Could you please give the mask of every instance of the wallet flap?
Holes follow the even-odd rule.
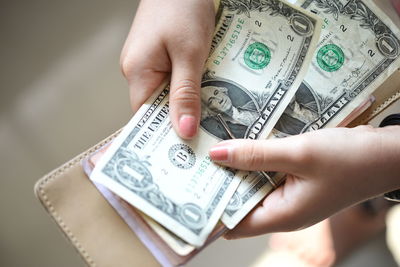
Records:
[[[111,141],[117,134],[116,133],[101,143],[70,161],[51,173],[39,180],[35,186],[35,192],[45,208],[53,219],[59,226],[65,235],[78,251],[89,266],[159,266],[159,264],[122,219],[97,190],[86,176],[81,166],[81,160],[93,152],[106,143]]]
[[[374,103],[364,112],[361,115],[348,125],[348,127],[354,127],[360,125],[366,124],[391,105],[400,99],[400,71],[396,70],[373,94],[375,98]]]

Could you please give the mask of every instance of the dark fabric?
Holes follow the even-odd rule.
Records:
[[[400,202],[400,190],[395,190],[397,191],[394,191],[387,193],[384,194],[384,197],[389,200],[393,201]]]
[[[400,113],[398,114],[393,114],[387,117],[380,123],[379,127],[382,127],[394,125],[400,125]],[[393,201],[400,201],[400,189],[398,190],[384,194],[385,198],[386,198]]]
[[[387,117],[380,123],[379,127],[383,127],[393,125],[400,125],[400,113],[396,114],[393,114]]]

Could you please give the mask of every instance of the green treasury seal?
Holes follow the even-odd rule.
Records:
[[[256,42],[250,45],[249,45],[244,54],[244,60],[246,65],[252,69],[262,69],[266,67],[270,62],[271,58],[271,53],[269,48],[264,44],[259,42]]]
[[[336,71],[342,67],[344,62],[344,54],[341,48],[338,46],[334,44],[328,44],[319,49],[319,50],[317,54],[317,61],[319,66],[324,70],[328,72],[332,72]]]

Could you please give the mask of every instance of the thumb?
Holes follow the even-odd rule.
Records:
[[[192,138],[197,134],[200,117],[200,112],[201,108],[200,101],[200,88],[201,76],[204,65],[204,59],[200,55],[193,56],[179,57],[172,65],[173,72],[172,70],[170,97],[170,115],[173,126],[177,133],[183,138],[188,139]]]

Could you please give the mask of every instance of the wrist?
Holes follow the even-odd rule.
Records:
[[[392,114],[384,119],[380,124],[379,127],[393,126],[397,125],[397,128],[399,128],[400,122],[400,114]],[[389,192],[384,194],[384,197],[389,200],[392,201],[400,202],[400,185],[399,187],[398,185],[397,190]],[[400,176],[396,179],[400,180]]]
[[[381,173],[380,175],[382,180],[384,179],[388,186],[389,187],[387,191],[398,189],[400,188],[400,142],[398,142],[398,138],[400,135],[400,126],[391,126],[387,127],[378,129],[380,136],[381,148],[376,157],[380,157],[381,168]]]
[[[375,128],[364,126],[354,128],[353,135],[359,136],[353,142],[359,143],[353,147],[353,152],[349,153],[349,157],[346,157],[348,161],[348,165],[351,170],[348,174],[352,177],[351,187],[359,189],[352,192],[350,198],[354,198],[358,201],[367,199],[378,196],[383,194],[400,188],[400,179],[399,175],[400,171],[400,144],[397,140],[400,135],[400,126],[381,128]],[[358,138],[360,143],[356,142]]]

